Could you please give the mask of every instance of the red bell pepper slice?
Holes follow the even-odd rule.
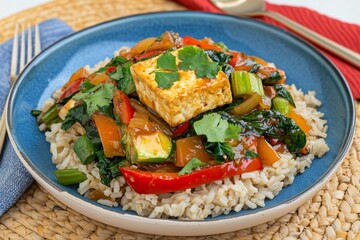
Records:
[[[232,161],[227,162],[220,165],[214,165],[185,175],[179,176],[178,173],[171,173],[149,172],[130,168],[132,167],[122,167],[120,170],[128,185],[136,192],[140,194],[158,194],[179,191],[194,187],[217,180],[237,175],[248,172],[256,171],[262,169],[262,165],[259,158],[250,158],[248,159],[241,159],[239,163]]]
[[[131,105],[130,102],[129,97],[124,93],[120,90],[116,90],[114,93],[113,100],[114,108],[115,112],[118,116],[120,118],[121,122],[127,125],[129,124],[134,114],[134,110]]]
[[[210,44],[206,42],[199,40],[196,39],[189,36],[184,36],[183,40],[183,44],[186,45],[195,45],[205,50],[212,50],[223,51],[223,49],[218,46],[214,45],[215,44]]]
[[[115,66],[110,66],[106,69],[105,74],[113,73],[112,72],[117,68]]]
[[[182,136],[185,132],[189,129],[190,123],[188,120],[187,122],[185,122],[176,127],[172,134],[172,135],[174,138]]]
[[[85,79],[85,77],[81,77],[83,78],[80,78],[71,83],[64,91],[62,95],[61,95],[57,101],[58,102],[59,102],[63,99],[67,98],[71,96],[80,90],[80,86],[81,84]]]
[[[238,61],[239,57],[240,59],[241,54],[237,52],[232,52],[232,56],[233,55],[230,59],[229,64],[233,67],[235,67],[237,65]]]

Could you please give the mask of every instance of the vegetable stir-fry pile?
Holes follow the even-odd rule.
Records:
[[[112,179],[122,175],[129,186],[138,193],[157,194],[184,190],[217,180],[249,172],[262,170],[264,165],[271,165],[280,159],[280,153],[289,152],[295,155],[307,155],[306,136],[310,128],[305,119],[295,112],[296,107],[292,96],[284,85],[286,78],[284,71],[259,58],[231,50],[222,42],[215,42],[208,38],[198,40],[189,36],[182,37],[172,32],[165,32],[158,38],[153,37],[142,40],[129,50],[123,50],[106,65],[91,74],[84,68],[77,70],[63,87],[63,93],[52,107],[45,112],[33,110],[34,115],[40,115],[38,123],[45,123],[48,128],[54,123],[61,123],[61,129],[66,131],[76,123],[80,124],[87,132],[74,143],[74,151],[84,165],[96,162],[103,185],[109,185]],[[55,175],[59,182],[64,185],[78,183],[85,180],[86,176],[77,169],[56,170]],[[185,101],[187,109],[179,105]]]

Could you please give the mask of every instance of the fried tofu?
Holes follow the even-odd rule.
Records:
[[[156,70],[158,56],[147,60],[139,62],[131,66],[131,71],[136,87],[137,93],[142,103],[151,108],[171,126],[174,127],[191,119],[201,113],[232,102],[232,95],[229,80],[223,71],[219,71],[215,79],[203,78],[197,78],[194,70],[178,70],[180,77],[179,81],[174,82],[173,86],[167,89],[159,88],[155,78],[154,70]],[[171,52],[176,58],[176,63],[179,64],[178,53],[181,49],[178,49]]]

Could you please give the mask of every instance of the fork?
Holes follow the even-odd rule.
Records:
[[[26,65],[30,62],[32,58],[39,54],[41,50],[40,37],[39,26],[35,24],[35,42],[33,48],[32,34],[32,29],[29,24],[26,31],[23,23],[21,26],[21,34],[20,57],[18,53],[19,45],[18,43],[19,39],[19,24],[16,24],[13,42],[12,54],[10,72],[10,82],[12,86],[17,80],[18,75],[22,72]],[[8,101],[6,101],[0,121],[0,153],[1,153],[5,141],[6,131],[6,123],[7,107]],[[27,31],[27,46],[25,46],[25,37]],[[25,57],[25,53],[26,49],[27,51],[26,58]],[[33,50],[34,48],[34,55],[32,50]]]

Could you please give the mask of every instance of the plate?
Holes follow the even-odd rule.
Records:
[[[10,95],[7,121],[11,140],[22,162],[35,179],[48,191],[63,203],[86,216],[111,225],[133,231],[153,234],[170,235],[206,235],[233,231],[263,223],[281,216],[295,209],[319,191],[331,177],[345,156],[350,146],[354,131],[355,121],[354,103],[347,85],[343,77],[330,61],[307,43],[285,31],[260,21],[216,14],[183,11],[181,12],[166,12],[132,16],[103,23],[76,33],[60,41],[45,50],[28,65],[19,78]],[[310,168],[296,177],[293,184],[285,188],[273,200],[266,200],[266,207],[249,210],[244,210],[200,221],[187,221],[171,219],[155,219],[139,216],[129,211],[123,211],[120,207],[114,208],[103,206],[78,194],[75,187],[65,187],[58,184],[53,175],[55,169],[44,134],[38,130],[35,119],[30,113],[31,109],[39,108],[55,89],[60,88],[75,70],[87,64],[92,65],[112,55],[121,46],[133,46],[137,41],[150,36],[158,36],[167,29],[177,32],[182,36],[190,35],[196,38],[207,36],[226,43],[230,48],[263,58],[268,61],[276,63],[278,67],[286,71],[288,84],[294,83],[305,92],[315,90],[318,98],[324,103],[318,110],[325,113],[329,128],[327,142],[331,150],[322,159],[315,159]]]

